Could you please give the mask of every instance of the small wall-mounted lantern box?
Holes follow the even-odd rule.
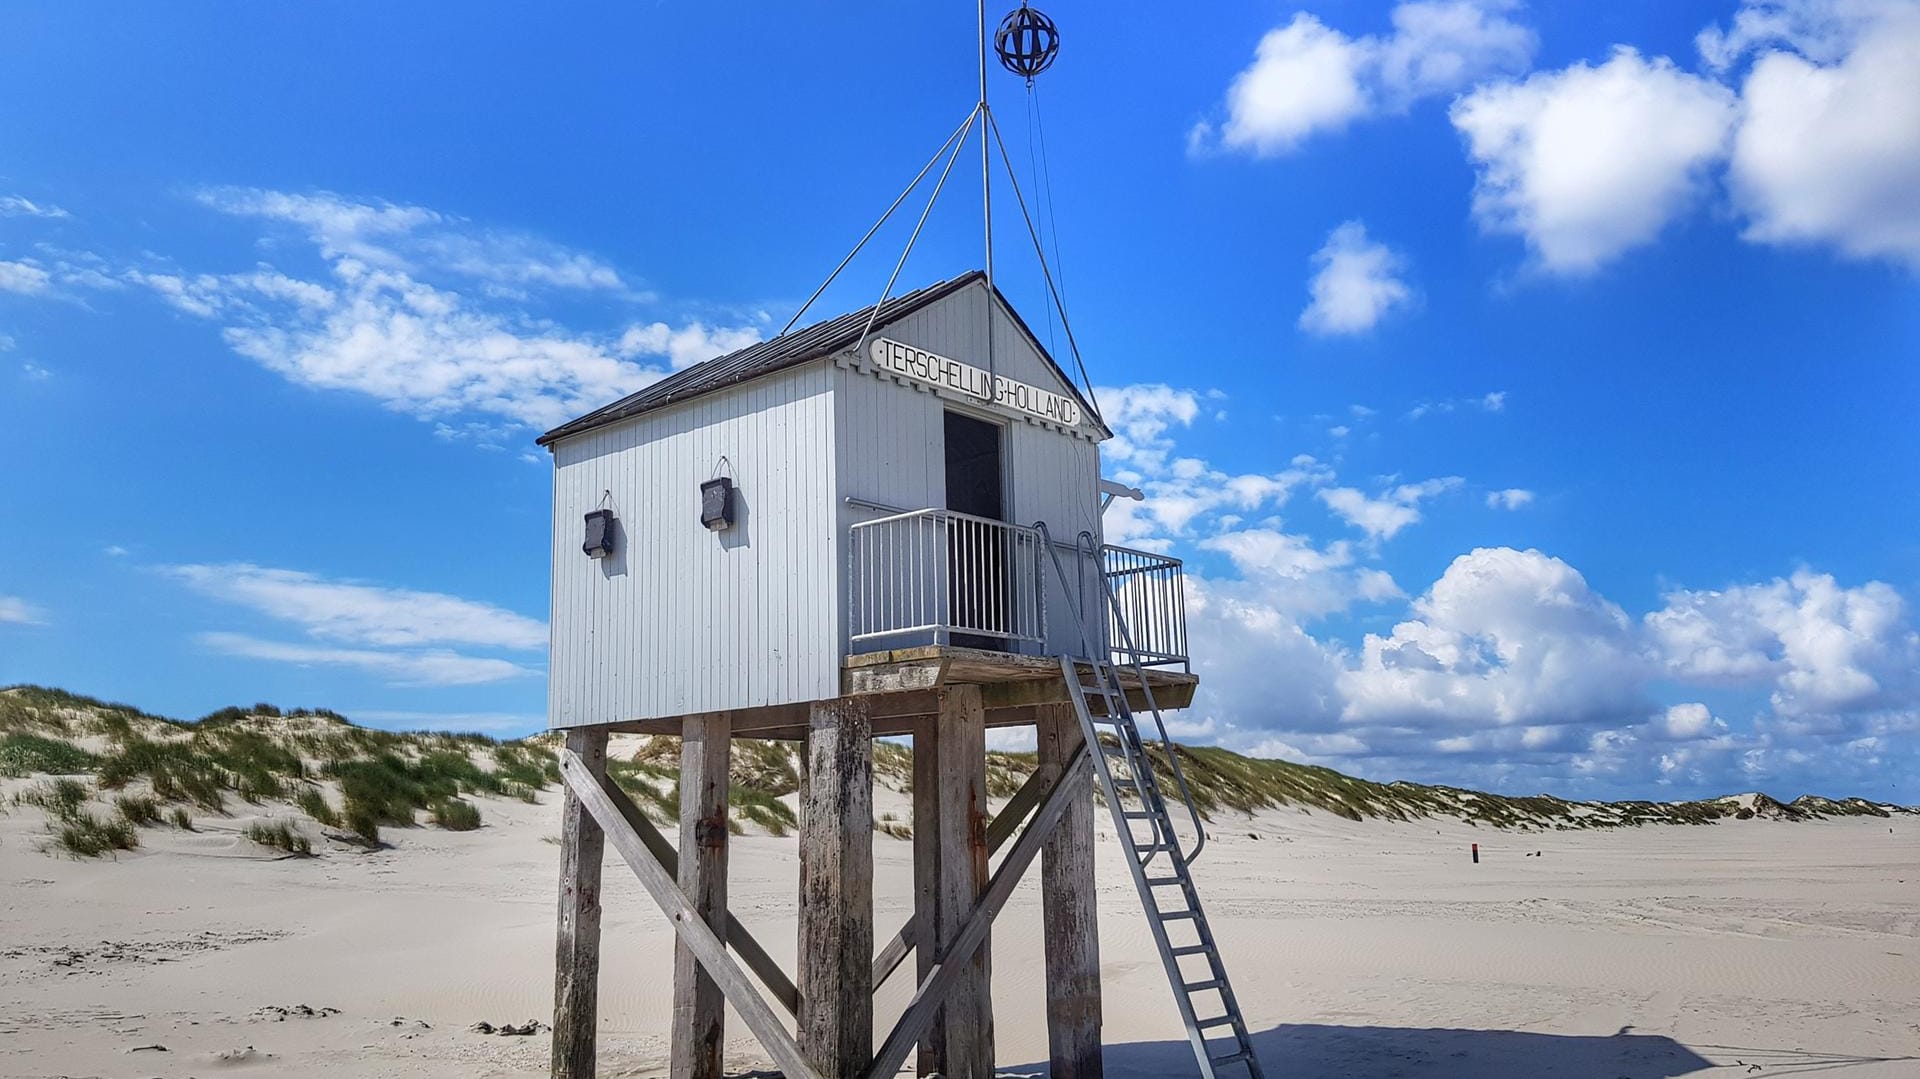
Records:
[[[610,509],[598,509],[585,514],[585,536],[582,549],[589,557],[597,559],[603,558],[612,553],[614,541],[614,515]]]
[[[720,477],[702,483],[700,487],[701,495],[701,523],[711,531],[722,531],[734,525],[733,487],[730,478]]]

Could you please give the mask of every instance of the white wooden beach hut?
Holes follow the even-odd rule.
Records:
[[[687,369],[544,435],[555,462],[549,722],[556,728],[608,723],[666,731],[687,715],[767,709],[839,697],[855,669],[929,645],[1042,657],[1084,653],[1106,640],[1107,616],[1099,604],[1079,603],[1050,563],[1057,554],[1069,576],[1089,572],[1101,541],[1098,442],[1111,436],[1096,412],[982,273],[972,272]],[[582,553],[588,514],[610,514],[603,554]],[[725,488],[727,517],[703,521],[703,488]],[[1158,650],[1183,655],[1184,641],[1168,640]],[[1035,524],[1057,545],[1048,552]]]
[[[787,1076],[891,1076],[917,1044],[919,1073],[983,1079],[994,1072],[986,932],[1023,870],[1044,851],[1047,1005],[1055,1077],[1100,1075],[1099,959],[1093,889],[1092,781],[1104,787],[1204,1069],[1208,1036],[1231,1038],[1215,1059],[1252,1058],[1184,859],[1145,755],[1131,712],[1186,707],[1198,682],[1188,669],[1178,560],[1102,545],[1098,444],[1110,435],[1095,409],[982,272],[972,272],[696,365],[543,435],[555,463],[549,723],[567,736],[553,1075],[577,1079],[595,1074],[600,858],[610,843],[668,915],[678,936],[671,1074],[696,1079],[721,1076],[725,1004],[730,1004]],[[792,979],[726,907],[728,762],[732,737],[802,740],[798,972]],[[909,922],[877,949],[873,921],[872,739],[893,734],[913,737],[916,897]],[[615,730],[682,737],[680,841],[670,845],[605,775],[607,734]],[[1040,768],[1010,803],[988,813],[985,729],[1036,726]],[[913,1001],[875,1051],[873,991],[913,955],[920,980]],[[1211,990],[1227,1008],[1210,1036],[1192,1001]]]

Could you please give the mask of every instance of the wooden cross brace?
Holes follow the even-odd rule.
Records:
[[[1036,769],[989,824],[986,833],[986,841],[989,854],[997,853],[1050,788],[1043,771]],[[922,930],[917,916],[910,915],[904,925],[878,953],[874,962],[872,982],[876,992],[914,950],[921,940]],[[1064,776],[1069,777],[1073,774],[1069,769]]]
[[[594,775],[576,751],[561,752],[561,772],[566,783],[624,861],[667,916],[679,936],[780,1069],[791,1079],[824,1079],[803,1057],[798,1044],[677,884],[672,848],[609,777]],[[1001,843],[1034,800],[1041,804],[987,885],[947,952],[939,957],[875,1057],[865,1079],[891,1079],[924,1034],[965,966],[987,937],[991,924],[1067,809],[1075,785],[1064,780],[1076,774],[1088,751],[1083,743],[1042,796],[1039,775],[1030,779],[995,821]],[[735,947],[783,1002],[798,999],[791,982],[729,914],[726,927]],[[910,951],[916,936],[912,921],[876,960],[876,967],[897,949],[893,967]]]

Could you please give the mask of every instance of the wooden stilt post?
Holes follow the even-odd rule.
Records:
[[[873,1029],[872,964],[874,948],[873,895],[872,735],[869,700],[855,697],[816,702],[810,708],[807,775],[801,865],[798,1041],[803,1055],[822,1075],[863,1076],[871,1062]]]
[[[1072,775],[1063,775],[1063,769],[1084,742],[1081,726],[1071,704],[1042,705],[1038,718],[1038,775],[1067,784],[1070,798],[1061,821],[1042,849],[1042,889],[1047,1012],[1051,1079],[1101,1079],[1103,1072],[1101,1037],[1102,1009],[1094,865],[1094,807],[1091,788],[1091,758],[1082,757]]]
[[[796,762],[797,782],[797,834],[802,837],[809,835],[808,820],[808,805],[810,785],[810,740],[804,737],[799,743]],[[798,844],[797,856],[798,880],[804,882],[807,878],[807,861],[808,845],[803,841]],[[796,956],[805,954],[804,920],[797,920],[796,929]],[[798,1012],[797,1004],[794,1013],[797,1021]]]
[[[552,1079],[594,1079],[596,1072],[596,1031],[601,919],[601,877],[605,838],[601,828],[570,788],[564,797],[561,828],[561,855],[551,1067]],[[565,744],[595,776],[605,775],[607,736],[605,729],[581,728],[566,731]]]
[[[916,889],[916,915],[921,925],[932,927],[916,950],[919,978],[924,980],[946,953],[983,892],[988,879],[987,804],[985,781],[985,716],[978,685],[960,684],[940,690],[938,713],[916,727],[914,762]],[[957,1079],[991,1079],[993,1072],[993,1021],[991,1004],[989,947],[983,945],[967,964],[921,1044],[918,1073]]]
[[[912,813],[914,869],[915,984],[924,982],[938,958],[938,949],[926,927],[939,923],[941,822],[943,813],[940,773],[941,717],[936,714],[921,717],[916,723],[913,739]],[[922,1077],[941,1075],[947,1071],[944,1008],[917,1045],[916,1075]]]
[[[686,719],[682,728],[681,792],[678,885],[703,920],[724,943],[727,935],[728,802],[731,717],[721,713]],[[722,1079],[724,1042],[724,996],[684,941],[676,942],[670,1068],[671,1079]]]

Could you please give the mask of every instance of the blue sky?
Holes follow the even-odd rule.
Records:
[[[994,71],[993,103],[1030,199],[1046,191],[1069,312],[1118,438],[1106,466],[1151,494],[1109,519],[1115,536],[1189,559],[1203,690],[1184,735],[1374,775],[1592,796],[1822,790],[1917,801],[1920,376],[1920,7],[1909,0],[1524,5],[1494,1],[1237,5],[1197,19],[1058,0],[1062,57],[1034,88]],[[577,14],[482,4],[451,20],[432,9],[14,6],[0,22],[0,680],[50,683],[187,717],[243,700],[330,706],[373,724],[527,731],[542,722],[549,464],[534,434],[687,363],[773,333],[967,111],[974,95],[971,6],[663,4]],[[915,286],[979,264],[977,165],[961,166],[902,278]],[[1043,335],[1055,334],[1018,217],[1000,198],[1000,282]],[[896,227],[821,302],[824,315],[870,302],[905,237]],[[1037,118],[1046,131],[1044,176],[1031,158]]]

